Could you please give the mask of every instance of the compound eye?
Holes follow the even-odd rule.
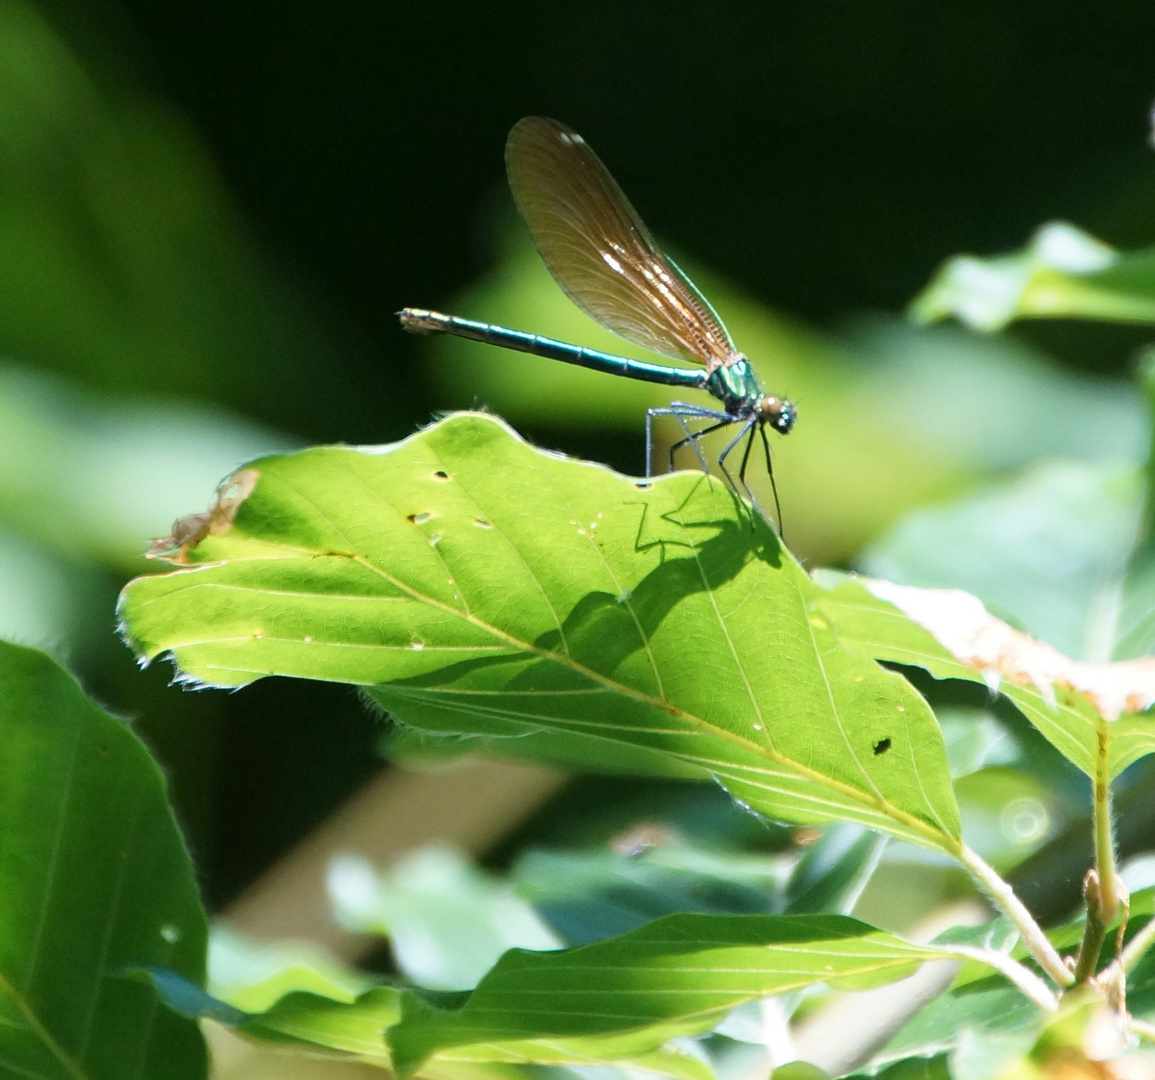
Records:
[[[764,400],[762,406],[762,413],[764,418],[769,421],[776,431],[781,434],[787,434],[793,427],[796,417],[795,409],[792,403],[769,395]]]

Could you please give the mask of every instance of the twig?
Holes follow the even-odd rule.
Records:
[[[1103,910],[1101,902],[1100,880],[1097,871],[1093,868],[1088,870],[1084,878],[1083,893],[1086,906],[1086,919],[1084,932],[1074,964],[1074,978],[1076,983],[1086,982],[1094,975],[1108,924],[1103,920]]]

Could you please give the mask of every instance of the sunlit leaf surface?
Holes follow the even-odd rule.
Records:
[[[394,1061],[385,1034],[401,1017],[401,990],[388,986],[377,986],[356,995],[343,993],[334,987],[325,993],[292,989],[261,1010],[245,1013],[217,1000],[169,971],[150,971],[150,976],[170,1007],[186,1015],[211,1019],[248,1038],[307,1051],[310,1056],[352,1060],[391,1071]],[[702,1059],[671,1047],[633,1052],[626,1039],[613,1042],[602,1040],[595,1046],[601,1053],[582,1048],[579,1040],[549,1042],[543,1040],[518,1049],[480,1044],[448,1047],[423,1063],[421,1075],[432,1080],[517,1080],[525,1077],[524,1063],[610,1066],[658,1074],[680,1080],[712,1080],[714,1074]],[[646,1040],[634,1038],[633,1043],[644,1044]]]
[[[74,680],[43,653],[0,643],[0,915],[0,1076],[49,1080],[118,1080],[122,1078],[192,1080],[206,1075],[206,1051],[195,1024],[165,1009],[148,983],[129,977],[134,968],[163,964],[195,983],[202,981],[207,929],[191,865],[169,807],[160,771],[127,726],[88,701]]]
[[[980,666],[976,658],[961,656],[923,626],[871,592],[865,585],[827,573],[822,578],[834,586],[825,600],[816,604],[831,620],[843,644],[874,658],[922,668],[938,678],[957,678],[993,686],[1007,696],[1057,749],[1088,776],[1097,776],[1101,757],[1111,778],[1133,762],[1155,750],[1155,721],[1149,712],[1113,714],[1114,710],[1101,711],[1087,694],[1061,682],[1050,683],[1054,671],[1044,667],[1034,683],[1027,652],[994,657],[1006,666]],[[1090,669],[1106,680],[1105,691],[1126,701],[1131,688],[1147,693],[1151,684],[1151,660],[1138,669],[1132,664],[1070,665],[1064,671]],[[998,624],[1018,645],[1029,640],[987,616],[991,625]],[[1041,653],[1053,660],[1055,651],[1035,642]],[[897,596],[900,587],[888,586],[886,592]],[[976,598],[958,594],[979,606]],[[935,590],[921,590],[930,597]]]
[[[451,1047],[484,1046],[535,1061],[536,1044],[583,1047],[592,1055],[607,1053],[617,1037],[629,1040],[636,1051],[677,1034],[704,1031],[741,1002],[819,982],[853,990],[881,984],[910,973],[923,961],[947,956],[947,950],[910,944],[853,919],[840,916],[720,916],[674,915],[612,940],[562,952],[534,953],[516,950],[505,955],[459,1010],[437,1008],[411,995],[404,999],[401,1022],[388,1033],[399,1074],[408,1075],[427,1057]]]
[[[185,553],[191,567],[130,583],[120,606],[129,640],[145,659],[170,653],[189,682],[236,687],[272,673],[361,684],[398,719],[432,732],[514,737],[536,729],[578,734],[601,743],[608,758],[624,745],[637,763],[679,760],[768,816],[798,822],[854,821],[939,850],[955,850],[960,832],[941,735],[924,701],[906,681],[842,646],[827,621],[808,606],[819,591],[766,527],[719,484],[698,474],[676,474],[647,487],[599,467],[534,450],[492,416],[462,414],[394,446],[374,449],[326,448],[252,463],[259,479],[228,530]]]

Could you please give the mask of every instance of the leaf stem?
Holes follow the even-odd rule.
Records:
[[[1033,957],[1057,985],[1064,987],[1074,984],[1074,977],[1061,956],[1047,938],[1028,910],[1009,885],[976,853],[963,843],[959,849],[958,857],[962,863],[978,881],[993,901],[1011,920],[1018,930]]]
[[[950,952],[983,963],[998,971],[1011,982],[1031,1001],[1042,1010],[1053,1013],[1057,1011],[1059,1006],[1058,998],[1042,980],[1032,971],[1004,954],[990,950],[964,946],[950,946]]]

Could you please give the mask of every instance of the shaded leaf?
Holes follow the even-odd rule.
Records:
[[[846,823],[828,827],[818,841],[804,850],[787,883],[785,912],[790,914],[829,913],[849,914],[881,857],[885,840],[867,832],[858,826]]]
[[[170,810],[161,773],[129,728],[89,701],[72,678],[44,654],[0,642],[0,873],[0,1072],[7,1076],[104,1080],[202,1078],[208,1069],[204,1044],[195,1024],[165,1009],[149,984],[129,977],[133,970],[150,964],[171,968],[193,984],[202,983],[207,930],[190,861]]]
[[[1133,384],[1073,371],[1019,336],[987,334],[948,322],[931,326],[875,312],[856,317],[850,326],[850,345],[858,355],[858,367],[868,375],[853,397],[857,407],[875,426],[901,429],[904,437],[982,469],[1005,474],[1051,457],[1114,465],[1141,462],[1148,447],[1149,416],[1141,395]],[[935,497],[919,499],[912,509],[916,513],[973,486],[969,483],[951,489],[939,489]],[[887,463],[886,470],[905,478],[905,467]]]
[[[721,782],[740,800],[771,817],[808,823],[849,819],[925,846],[954,851],[960,830],[940,733],[924,701],[906,681],[845,648],[808,603],[820,594],[767,527],[720,485],[698,474],[676,474],[648,485],[529,447],[493,416],[461,414],[394,446],[374,449],[324,448],[255,462],[256,490],[238,509],[231,529],[188,552],[191,568],[130,583],[120,603],[128,638],[145,659],[171,652],[186,681],[238,687],[270,673],[365,684],[374,698],[399,720],[432,732],[509,737],[540,730],[574,733],[601,743],[610,758],[619,744],[660,773],[671,758]],[[882,738],[891,741],[886,755],[873,750]]]
[[[731,914],[780,913],[784,905],[783,887],[791,866],[788,855],[766,856],[707,849],[675,841],[655,844],[634,854],[604,848],[575,852],[531,851],[516,862],[512,875],[520,895],[532,902],[565,937],[569,944],[583,944],[630,931],[660,916],[680,912]]]

